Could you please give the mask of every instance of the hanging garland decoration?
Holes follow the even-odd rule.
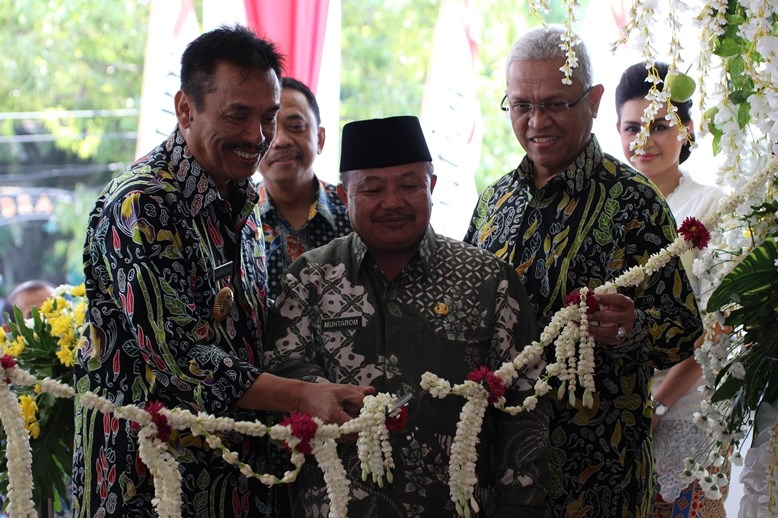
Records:
[[[698,18],[701,22],[703,48],[698,69],[707,76],[719,68],[722,76],[711,96],[717,110],[706,116],[702,126],[714,135],[714,146],[725,152],[726,159],[719,176],[720,184],[731,187],[734,194],[721,204],[719,213],[709,221],[685,220],[679,230],[679,236],[670,246],[650,257],[645,265],[632,267],[615,280],[595,289],[593,293],[614,293],[620,288],[635,286],[687,249],[706,247],[694,270],[715,286],[734,269],[740,259],[762,244],[775,221],[749,221],[751,232],[745,243],[726,231],[744,222],[754,207],[764,204],[768,185],[778,178],[778,160],[770,155],[769,146],[778,139],[778,129],[769,123],[778,119],[776,88],[778,81],[778,55],[770,32],[774,26],[778,7],[770,0],[717,1],[700,2]],[[330,517],[345,517],[348,504],[348,482],[342,462],[338,459],[335,440],[342,435],[358,433],[358,453],[365,479],[370,476],[377,485],[392,481],[393,460],[388,434],[402,425],[403,415],[389,416],[387,410],[398,398],[387,393],[366,397],[360,416],[341,426],[325,424],[316,418],[295,413],[282,423],[271,427],[255,422],[243,422],[175,409],[151,402],[144,407],[118,406],[92,392],[79,395],[81,405],[130,420],[138,426],[141,457],[155,479],[155,509],[160,517],[180,517],[180,473],[165,440],[172,430],[189,430],[192,434],[204,437],[211,447],[222,451],[222,458],[245,474],[269,485],[294,481],[308,454],[313,456],[322,468],[331,504]],[[592,310],[592,292],[583,288],[571,294],[537,341],[528,345],[512,360],[493,372],[483,368],[475,369],[464,383],[453,385],[429,372],[422,376],[421,387],[437,399],[455,395],[465,399],[450,456],[450,492],[458,513],[465,516],[480,509],[473,495],[474,449],[486,409],[490,405],[512,414],[533,410],[539,398],[550,391],[549,379],[556,376],[570,401],[592,406],[594,390],[594,341],[588,331],[588,315]],[[57,398],[75,398],[73,388],[55,379],[39,379],[19,366],[10,354],[0,357],[0,419],[6,432],[9,487],[9,511],[13,517],[35,516],[32,487],[30,446],[23,412],[14,389],[32,386]],[[280,478],[269,474],[257,474],[222,444],[217,435],[228,430],[250,436],[267,436],[290,446],[293,469]],[[655,49],[649,29],[660,7],[658,0],[634,0],[623,43],[633,39],[644,52],[648,69],[655,61]],[[715,312],[704,316],[708,339],[698,354],[707,380],[714,380],[725,364],[730,351],[722,345],[722,333],[714,331],[724,322],[724,316]],[[555,359],[538,379],[533,393],[517,406],[505,406],[504,392],[528,366],[533,365],[550,345],[555,344]],[[572,28],[577,0],[565,0],[567,33],[560,45],[566,50],[565,78],[568,82],[576,61]],[[677,36],[681,29],[677,14],[687,7],[681,0],[670,0],[672,71],[677,71],[682,52]],[[727,484],[726,477],[709,475],[705,464],[690,460],[688,473],[707,482],[702,486],[715,497],[715,488]],[[671,120],[675,115],[669,104],[670,92],[654,92],[649,110],[666,102]],[[748,138],[751,123],[770,138]],[[547,1],[535,0],[530,4],[537,12],[548,10]],[[707,96],[703,79],[700,92],[704,104]],[[744,49],[755,49],[750,54],[738,54]],[[712,62],[715,55],[722,63]]]

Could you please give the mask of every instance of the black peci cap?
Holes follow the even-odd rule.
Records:
[[[340,172],[362,169],[382,168],[419,162],[431,162],[432,160],[419,120],[414,116],[396,116],[380,119],[371,119],[351,122],[345,125],[342,132]]]

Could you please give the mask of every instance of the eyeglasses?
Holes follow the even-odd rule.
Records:
[[[507,93],[503,98],[500,105],[501,110],[507,112],[511,112],[518,117],[523,117],[528,115],[535,110],[541,113],[558,114],[565,113],[580,103],[591,91],[593,87],[589,87],[578,99],[571,101],[558,101],[542,102],[536,105],[530,102],[515,102],[507,105]]]

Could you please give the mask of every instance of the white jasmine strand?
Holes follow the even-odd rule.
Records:
[[[8,510],[10,516],[18,517],[36,517],[35,505],[32,499],[32,475],[31,471],[32,457],[29,442],[29,435],[24,425],[24,418],[15,393],[10,390],[8,382],[0,380],[0,420],[6,432],[6,454],[8,477],[8,496],[9,501]]]
[[[583,387],[583,404],[591,404],[594,388],[594,362],[585,304],[579,301],[576,305],[563,307],[554,315],[538,341],[527,345],[513,360],[500,366],[494,373],[507,387],[523,372],[541,358],[545,348],[555,344],[556,359],[535,382],[534,393],[517,406],[505,408],[503,399],[496,401],[494,406],[512,414],[534,408],[538,398],[550,391],[549,378],[554,377],[567,382],[568,398],[573,397],[577,385]],[[312,442],[317,460],[329,475],[328,489],[334,514],[343,511],[348,492],[331,444],[338,436],[357,432],[364,436],[362,456],[378,484],[382,483],[383,475],[390,477],[393,466],[390,445],[386,432],[385,407],[394,398],[390,394],[379,394],[366,401],[364,414],[340,427],[320,424]],[[475,458],[469,453],[477,441],[489,394],[481,384],[469,381],[455,385],[431,373],[424,373],[420,385],[434,397],[443,398],[455,394],[466,398],[452,451],[451,494],[461,512],[465,515],[479,508],[472,491],[475,483]],[[78,396],[81,405],[133,421],[141,426],[143,459],[154,476],[157,489],[154,504],[161,516],[177,516],[175,510],[180,508],[180,483],[176,461],[167,451],[166,444],[158,439],[158,431],[148,412],[135,406],[119,406],[91,391]],[[266,435],[294,446],[300,442],[285,425],[269,427],[257,422],[241,422],[226,418],[162,408],[159,412],[173,429],[186,430],[203,437],[212,448],[222,449],[222,457],[247,476],[254,476],[266,484],[292,482],[305,460],[304,454],[293,451],[291,460],[297,469],[287,472],[281,480],[269,474],[257,474],[241,463],[237,454],[226,449],[216,434],[232,430],[250,436]],[[31,516],[31,458],[29,454],[29,438],[20,417],[20,410],[8,383],[0,383],[0,412],[8,439],[10,492],[9,505],[15,516]],[[721,211],[705,223],[709,228],[730,217],[726,211],[740,211],[751,204],[758,205],[764,197],[766,184],[778,174],[778,161],[773,158],[739,190],[721,204]],[[651,256],[646,265],[632,267],[618,278],[595,289],[595,293],[614,293],[619,288],[636,286],[653,272],[661,270],[677,255],[690,248],[689,242],[680,237],[665,249]],[[52,379],[39,380],[23,369],[15,366],[3,369],[4,378],[19,386],[39,384],[42,391],[60,397],[73,397],[72,389]],[[727,409],[708,403],[702,405],[696,419],[719,437],[719,441],[743,440],[743,431],[725,434]],[[704,374],[707,380],[719,370],[729,350],[726,334],[719,333],[706,341],[702,349],[709,359]],[[712,455],[686,472],[701,480],[708,493],[712,495],[726,482],[724,477],[706,472],[704,466],[720,464],[722,458]],[[758,246],[768,233],[766,224],[756,225],[750,238],[743,243],[735,241],[725,247],[734,258]],[[706,315],[706,329],[723,324],[722,314],[717,312]],[[727,239],[726,233],[717,233],[717,239]],[[575,358],[576,342],[581,352]],[[739,375],[735,367],[731,375]]]

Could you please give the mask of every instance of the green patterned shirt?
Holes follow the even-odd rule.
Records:
[[[624,164],[602,152],[595,136],[570,166],[537,189],[534,184],[531,161],[526,156],[517,169],[503,177],[483,192],[464,240],[491,252],[514,267],[521,277],[541,326],[546,325],[571,291],[582,286],[593,288],[612,280],[632,266],[642,264],[676,237],[675,222],[662,196],[650,181]],[[636,329],[621,346],[596,346],[596,395],[593,409],[569,406],[565,397],[554,405],[551,428],[553,486],[551,492],[555,516],[646,516],[653,502],[650,385],[654,367],[666,368],[691,355],[701,327],[693,292],[679,261],[674,260],[635,289],[623,292],[634,300],[637,310]]]
[[[537,338],[537,325],[520,282],[510,268],[492,255],[455,240],[433,233],[430,228],[413,258],[393,281],[386,280],[360,238],[355,233],[305,254],[287,271],[275,309],[271,309],[266,346],[267,368],[275,373],[298,378],[375,386],[378,391],[400,395],[412,391],[407,431],[392,435],[394,481],[380,488],[370,480],[363,482],[354,444],[343,444],[338,447],[350,480],[349,517],[452,517],[456,514],[447,488],[449,451],[464,400],[454,395],[438,400],[420,390],[421,375],[428,370],[453,383],[462,383],[474,368],[485,365],[493,369],[514,357],[522,346]],[[547,516],[548,400],[542,399],[537,410],[513,416],[489,409],[480,438],[476,497],[482,509],[514,516]],[[299,516],[326,516],[327,499],[318,468],[307,462],[295,488],[293,503]],[[512,402],[530,388],[543,362],[520,377],[509,394]]]

